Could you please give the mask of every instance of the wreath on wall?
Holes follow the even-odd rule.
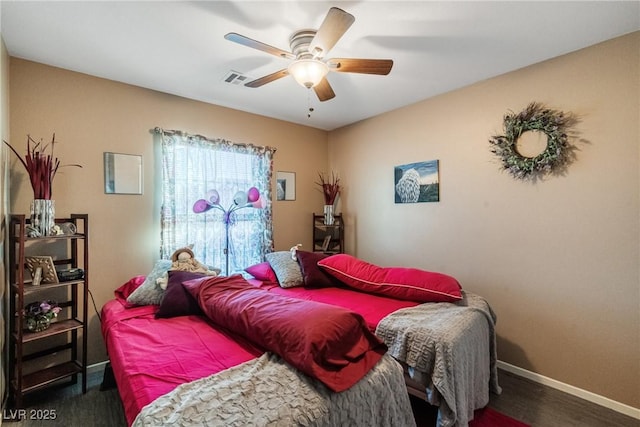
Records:
[[[573,146],[569,144],[568,137],[571,127],[576,121],[573,115],[550,109],[539,103],[532,102],[524,110],[517,114],[509,113],[504,116],[504,135],[493,135],[489,141],[492,146],[491,151],[501,159],[503,168],[511,174],[514,178],[521,179],[535,178],[547,173],[563,171],[571,162],[575,158]],[[518,140],[523,133],[529,131],[541,131],[547,136],[547,144],[545,150],[533,157],[527,157],[518,152],[517,145]]]

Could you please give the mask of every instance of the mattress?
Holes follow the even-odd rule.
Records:
[[[166,319],[154,319],[158,306],[145,306],[125,308],[119,300],[111,300],[102,308],[102,329],[127,421],[129,426],[143,407],[182,384],[208,376],[260,356],[263,352],[239,337],[215,328],[203,317],[191,315]],[[124,341],[128,345],[119,345]]]

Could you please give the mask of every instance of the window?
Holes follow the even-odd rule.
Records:
[[[194,254],[200,262],[214,268],[220,268],[223,274],[231,274],[242,271],[246,267],[263,261],[265,253],[273,250],[270,184],[272,175],[272,156],[276,149],[234,143],[219,139],[212,140],[198,135],[188,135],[181,132],[155,129],[162,136],[162,198],[161,221],[161,258],[168,259],[176,249],[192,244]],[[264,209],[248,207],[235,210],[229,217],[228,225],[225,221],[225,213],[234,203],[234,198],[238,192],[245,192],[255,186],[267,203]],[[207,193],[214,189],[218,192],[221,209],[211,209],[203,213],[194,214],[193,205],[198,199],[207,199]]]

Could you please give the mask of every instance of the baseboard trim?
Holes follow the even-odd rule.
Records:
[[[105,366],[109,363],[109,360],[101,362],[100,362],[90,365],[87,366],[87,374],[91,374],[95,372],[102,371],[104,371]]]
[[[567,384],[508,363],[498,360],[497,363],[498,368],[514,374],[531,380],[538,383],[561,391],[599,405],[613,410],[636,419],[640,419],[640,409],[627,405],[577,387]]]

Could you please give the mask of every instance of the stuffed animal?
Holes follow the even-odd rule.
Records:
[[[297,251],[303,246],[300,243],[290,248],[290,251],[292,260],[296,261],[297,259]]]
[[[189,246],[177,249],[171,256],[172,264],[168,271],[184,271],[202,273],[206,275],[215,276],[219,273],[219,270],[213,270],[196,260],[193,252]],[[168,278],[168,274],[165,273],[161,278],[157,279],[157,282],[162,289],[166,289]]]

